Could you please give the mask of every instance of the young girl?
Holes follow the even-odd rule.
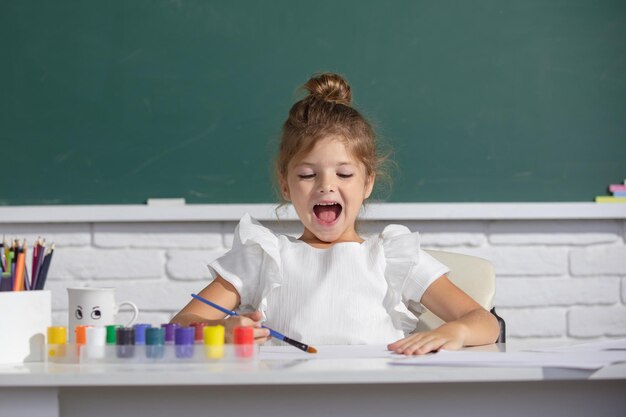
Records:
[[[182,325],[200,321],[226,326],[227,341],[232,340],[232,329],[237,326],[254,326],[255,340],[261,344],[269,339],[269,330],[260,327],[262,323],[294,339],[312,345],[337,344],[388,344],[388,349],[402,354],[423,354],[440,349],[458,349],[464,346],[493,343],[497,339],[499,328],[496,319],[446,278],[448,269],[421,249],[419,235],[400,225],[388,225],[380,235],[364,239],[356,232],[355,223],[364,202],[370,195],[383,158],[377,154],[374,133],[370,125],[351,105],[351,89],[343,78],[334,74],[323,74],[312,78],[304,85],[310,95],[294,104],[284,125],[276,168],[282,197],[293,205],[304,228],[303,234],[297,239],[275,234],[247,215],[242,218],[236,230],[232,250],[208,265],[214,280],[199,294],[228,309],[238,309],[243,315],[225,318],[222,313],[194,299],[171,320]],[[419,311],[420,303],[444,320],[445,324],[432,331],[414,333],[417,319],[410,309]]]

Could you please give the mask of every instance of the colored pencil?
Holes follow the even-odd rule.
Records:
[[[309,353],[317,353],[316,349],[301,342],[293,340],[274,330],[266,326],[262,326],[270,331],[271,336],[283,341],[299,349]],[[190,294],[193,298],[211,306],[227,315],[238,316],[238,315],[235,311],[229,310],[200,296],[196,294]]]
[[[41,238],[38,238],[33,248],[32,263],[31,273],[32,272],[30,287],[34,289],[36,284],[37,272],[38,258],[40,254],[40,247],[41,249],[40,242]]]
[[[40,271],[40,275],[37,280],[37,287],[34,289],[42,290],[45,284],[47,277],[49,268],[53,253],[56,245],[52,244],[49,251],[44,258],[43,264]]]
[[[32,289],[37,289],[41,274],[41,270],[45,256],[46,249],[45,244],[45,240],[40,238],[38,242],[37,260],[34,262],[33,273],[32,281],[33,281]]]
[[[9,286],[10,287],[12,292],[15,272],[15,254],[13,250],[10,250],[8,253],[7,264],[8,268],[8,272]]]
[[[6,239],[5,241],[4,237],[2,242],[0,242],[0,272],[5,273],[3,272],[7,269],[6,268],[5,251],[4,250]]]
[[[3,273],[5,277],[10,274],[11,262],[9,258],[10,248],[8,243],[4,237],[3,240],[3,245],[4,247],[3,252],[4,258]]]
[[[0,291],[12,291],[12,285],[10,267],[11,269],[11,259],[9,256],[9,246],[5,236],[3,238],[2,247],[1,251],[0,256],[2,260],[2,272],[0,275]]]
[[[25,287],[24,286],[24,280],[25,274],[24,276],[25,262],[25,254],[26,244],[24,240],[23,245],[19,246],[17,250],[17,258],[16,265],[15,278],[13,284],[13,291],[23,291]]]

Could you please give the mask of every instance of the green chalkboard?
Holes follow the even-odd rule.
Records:
[[[353,86],[355,105],[374,122],[381,137],[395,149],[396,170],[390,202],[516,201],[592,201],[595,195],[607,194],[607,185],[626,178],[626,2],[605,0],[347,1],[58,0],[52,1],[0,0],[0,205],[93,204],[143,203],[149,198],[184,197],[188,203],[257,203],[274,201],[270,166],[283,120],[297,96],[296,89],[314,72],[331,71],[343,73]]]

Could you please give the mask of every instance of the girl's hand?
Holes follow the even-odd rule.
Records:
[[[263,344],[270,338],[270,334],[269,330],[261,327],[261,321],[262,316],[261,312],[255,311],[257,312],[243,314],[236,316],[232,316],[224,320],[225,334],[225,339],[226,343],[234,343],[234,338],[233,333],[235,327],[254,327],[254,333],[255,343],[259,344]]]
[[[456,323],[447,323],[436,329],[431,331],[414,333],[387,346],[388,349],[400,354],[411,355],[422,355],[431,352],[435,352],[441,349],[450,350],[457,350],[464,346],[464,336],[465,330],[463,325]]]

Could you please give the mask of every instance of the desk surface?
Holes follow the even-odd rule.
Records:
[[[339,417],[376,417],[394,415],[441,417],[460,415],[467,417],[484,417],[506,415],[510,417],[526,417],[530,415],[544,415],[570,417],[602,416],[613,417],[623,412],[625,405],[623,394],[626,390],[626,364],[608,366],[595,371],[537,367],[521,368],[496,367],[403,366],[393,365],[390,357],[315,358],[289,358],[266,360],[262,354],[256,361],[238,363],[158,364],[123,365],[32,363],[0,366],[0,415],[26,415],[52,417],[109,417],[113,415],[149,415],[153,417],[180,415],[183,410],[186,415],[216,415],[223,416],[290,417],[296,414],[300,417],[334,416]],[[503,346],[490,345],[479,350],[501,350]]]
[[[551,380],[626,379],[626,364],[618,364],[592,371],[534,367],[523,368],[501,367],[398,366],[391,364],[392,360],[388,358],[357,358],[348,359],[344,358],[270,360],[260,359],[248,362],[227,363],[165,364],[79,364],[35,363],[0,365],[0,387],[14,387],[129,386],[215,385],[342,384],[460,382],[490,382]],[[491,345],[477,350],[496,350],[504,347]]]

